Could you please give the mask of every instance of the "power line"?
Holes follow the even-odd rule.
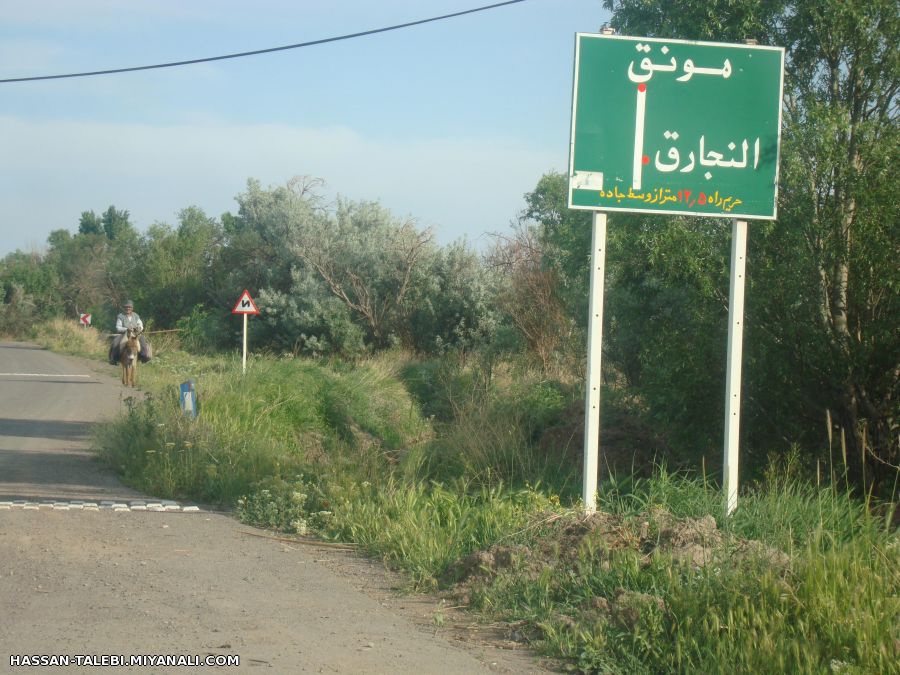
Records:
[[[0,79],[0,84],[19,82],[85,77],[166,68],[251,56],[312,46],[351,39],[410,27],[480,12],[500,7],[520,3],[526,0],[506,0],[506,1],[443,15],[370,30],[300,43],[282,46],[223,55],[164,63],[140,66],[74,73],[25,77],[17,78]]]

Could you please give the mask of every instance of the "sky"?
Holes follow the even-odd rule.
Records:
[[[518,4],[362,38],[232,60],[96,77],[0,84],[0,252],[45,250],[48,233],[61,228],[76,232],[82,211],[102,212],[110,205],[127,210],[141,232],[154,223],[176,224],[179,210],[196,205],[212,217],[237,210],[236,199],[251,178],[270,188],[302,175],[324,179],[326,197],[379,201],[400,218],[412,217],[445,244],[464,237],[476,248],[486,247],[489,233],[506,231],[524,204],[523,197],[546,172],[567,170],[575,32],[595,32],[608,18],[600,0],[526,0]],[[191,0],[0,0],[0,79],[146,65],[274,47],[388,26],[491,4],[492,0]]]

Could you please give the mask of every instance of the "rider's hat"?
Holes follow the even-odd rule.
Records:
[[[134,304],[132,300],[129,299],[125,301],[124,306],[125,307],[134,307]]]

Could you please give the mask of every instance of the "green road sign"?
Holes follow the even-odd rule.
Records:
[[[776,207],[784,52],[783,48],[585,34],[577,34],[570,162],[569,206],[576,209],[643,212],[753,219],[775,219]]]

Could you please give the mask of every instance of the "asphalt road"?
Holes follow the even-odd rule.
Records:
[[[128,665],[132,657],[182,657],[182,662],[196,663],[211,655],[240,657],[239,667],[209,665],[191,669],[199,672],[466,673],[507,672],[545,672],[532,655],[501,641],[491,629],[475,627],[470,617],[442,607],[433,596],[403,596],[392,590],[399,581],[380,566],[349,552],[308,542],[281,541],[215,512],[146,511],[155,500],[123,486],[96,462],[89,450],[91,427],[98,419],[118,413],[130,391],[123,389],[112,366],[63,357],[27,345],[0,342],[0,672],[87,672],[184,673],[185,667],[150,665],[102,666],[121,658]],[[68,668],[26,667],[41,657],[68,658]],[[141,510],[99,508],[102,501],[127,504]]]

